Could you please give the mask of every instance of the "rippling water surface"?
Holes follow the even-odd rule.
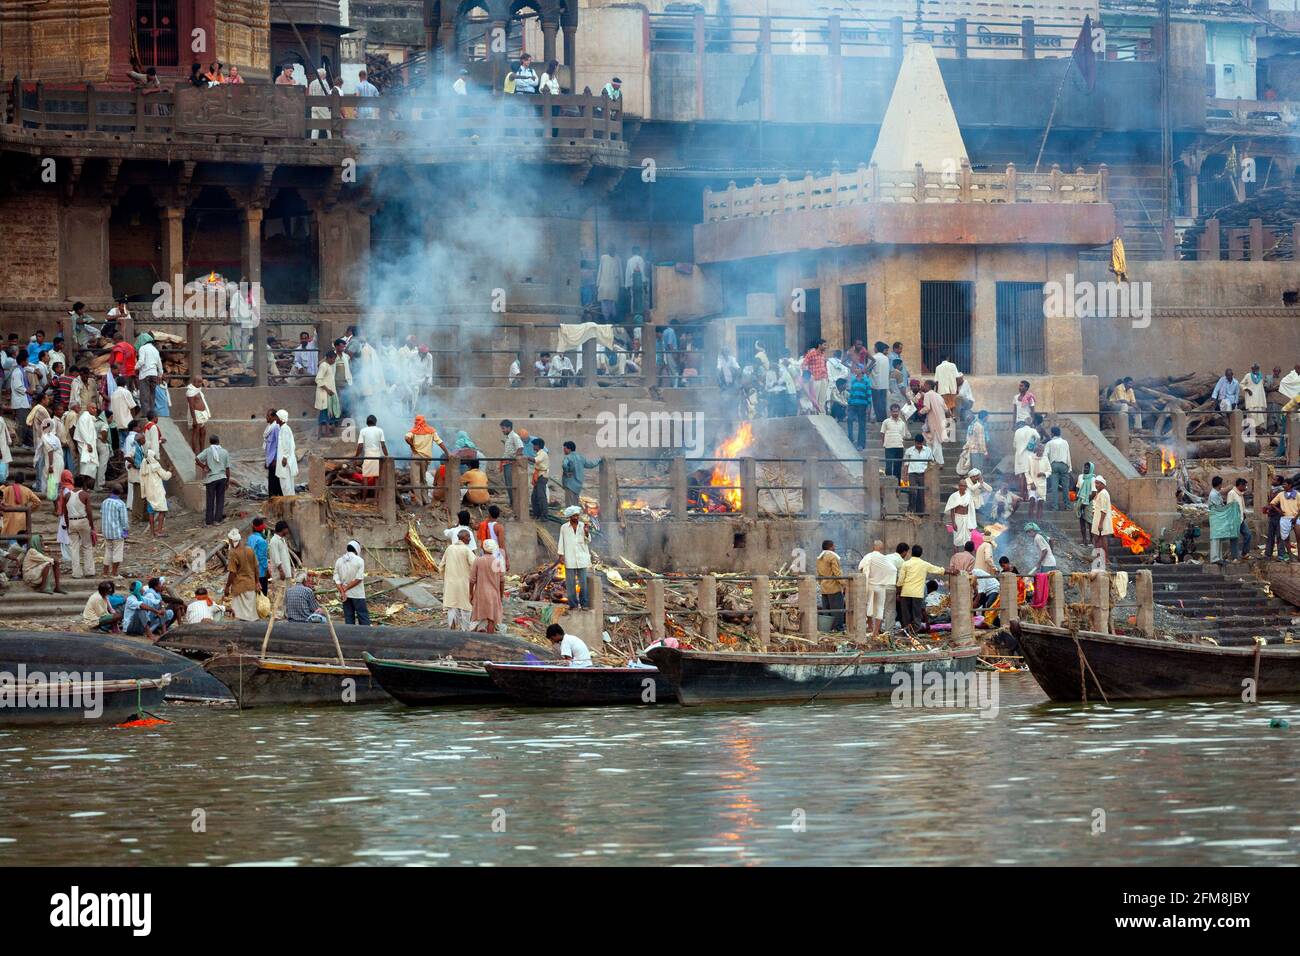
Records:
[[[1299,703],[1192,702],[1115,705],[1050,705],[1027,674],[1002,678],[999,714],[985,719],[973,711],[897,709],[884,701],[718,709],[634,708],[549,711],[501,707],[412,710],[399,705],[234,712],[168,710],[174,724],[147,730],[81,727],[0,731],[0,864],[706,864],[1293,864],[1300,861]],[[1269,728],[1273,717],[1286,718],[1293,730]]]

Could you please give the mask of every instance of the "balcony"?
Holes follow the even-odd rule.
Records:
[[[82,157],[89,147],[95,155],[136,159],[157,152],[169,159],[255,160],[274,149],[279,161],[333,164],[343,152],[369,163],[469,161],[489,150],[501,149],[517,160],[616,166],[627,164],[621,104],[592,94],[513,96],[483,94],[467,96],[406,95],[399,98],[344,96],[307,96],[304,88],[255,83],[198,89],[183,86],[154,93],[98,89],[92,85],[68,89],[16,80],[0,93],[0,139],[9,149],[23,145],[57,154],[61,144]]]
[[[1066,173],[1054,166],[1049,172],[1027,173],[1009,165],[1004,172],[976,172],[963,164],[958,170],[926,170],[919,165],[906,172],[884,171],[862,165],[847,175],[835,168],[829,176],[787,180],[738,188],[733,183],[723,192],[704,191],[702,224],[695,228],[696,262],[708,263],[858,245],[1031,244],[1089,246],[1109,242],[1116,232],[1114,208],[1108,201],[1108,173],[1104,164],[1095,172]]]

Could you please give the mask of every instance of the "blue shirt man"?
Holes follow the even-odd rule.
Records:
[[[249,535],[247,541],[248,546],[252,549],[257,559],[259,568],[259,578],[266,579],[268,572],[269,543],[265,535],[264,527],[254,526],[254,532]]]

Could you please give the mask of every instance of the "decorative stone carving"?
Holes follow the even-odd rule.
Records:
[[[301,88],[259,84],[240,84],[201,89],[183,86],[176,91],[175,127],[178,134],[210,134],[261,137],[305,138],[305,111],[304,92]]]

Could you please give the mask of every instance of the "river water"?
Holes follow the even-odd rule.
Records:
[[[896,708],[882,701],[715,709],[619,708],[550,711],[502,707],[412,709],[391,705],[245,711],[167,710],[174,724],[150,729],[79,727],[0,731],[0,865],[9,864],[596,864],[1291,864],[1300,862],[1300,805],[1297,795],[1300,701],[1058,705],[1048,703],[1029,675],[1001,676],[999,710],[992,718],[970,710]],[[1290,721],[1292,730],[1269,728],[1276,716]]]

